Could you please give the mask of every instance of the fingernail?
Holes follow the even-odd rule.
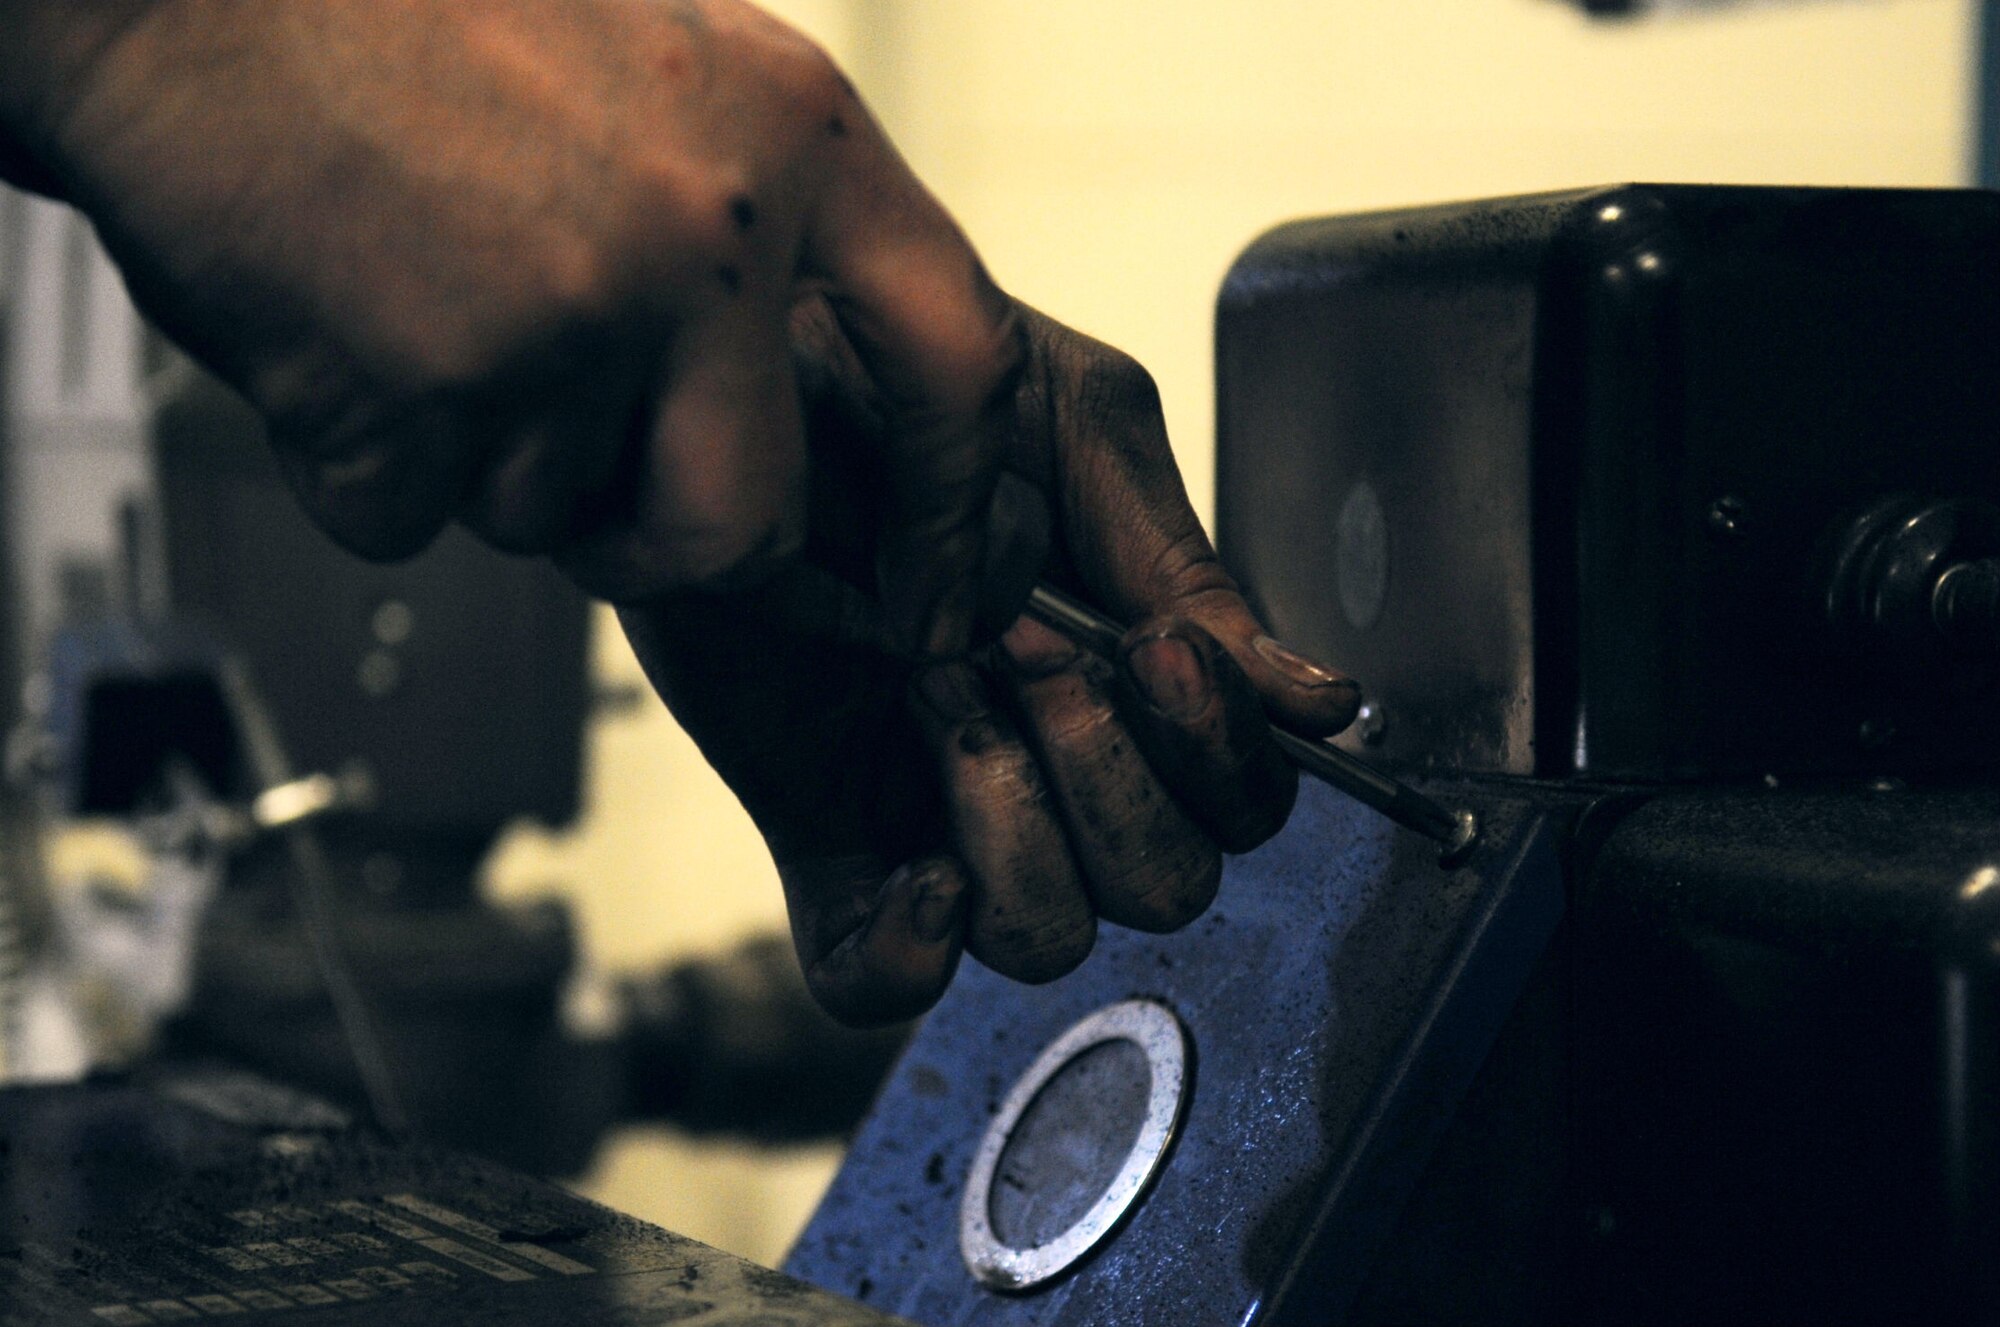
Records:
[[[919,700],[947,725],[955,725],[984,715],[990,708],[975,675],[963,664],[943,664],[919,669],[914,675],[912,684]]]
[[[1126,663],[1148,702],[1165,717],[1175,720],[1187,720],[1199,715],[1209,704],[1212,694],[1204,661],[1189,642],[1176,635],[1165,634],[1141,640],[1127,650]]]
[[[933,944],[941,942],[952,936],[966,901],[966,891],[939,869],[926,869],[916,886],[916,891],[910,905],[910,920],[912,932],[920,942]]]
[[[1252,643],[1254,651],[1266,662],[1296,684],[1307,688],[1336,687],[1352,690],[1358,695],[1360,689],[1358,683],[1315,663],[1267,635],[1256,637]]]

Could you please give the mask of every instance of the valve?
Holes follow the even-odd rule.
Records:
[[[1966,663],[2000,665],[2000,507],[1985,501],[1899,495],[1877,504],[1848,525],[1837,539],[1825,596],[1826,617],[1841,642],[1898,668],[1902,681],[1915,681],[1940,667]]]

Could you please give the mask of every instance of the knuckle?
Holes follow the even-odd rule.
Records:
[[[1039,727],[1039,734],[1046,747],[1065,752],[1088,752],[1102,749],[1114,734],[1118,723],[1118,715],[1107,699],[1093,693],[1071,703],[1058,705],[1045,715]]]
[[[1135,358],[1111,347],[1095,344],[1078,372],[1075,388],[1079,406],[1088,418],[1160,417],[1163,413],[1160,393],[1152,374]]]
[[[740,238],[730,217],[730,202],[750,191],[750,183],[742,167],[723,161],[656,149],[636,155],[627,168],[627,195],[622,230],[635,252],[647,248],[667,254],[671,262],[703,270],[739,250]]]
[[[788,30],[771,47],[771,67],[775,83],[790,99],[800,112],[817,124],[836,109],[848,94],[850,85],[829,53],[814,41],[795,30]]]
[[[1000,741],[969,757],[960,781],[966,798],[985,811],[1011,818],[1044,810],[1048,804],[1048,792],[1032,755],[1017,741]]]
[[[904,452],[923,456],[928,468],[951,458],[982,471],[993,464],[1007,447],[1005,424],[1020,413],[1023,386],[1030,363],[1026,331],[1016,304],[994,287],[960,236],[949,247],[974,270],[962,281],[956,273],[944,286],[950,293],[928,318],[918,363],[907,381],[880,384]],[[941,439],[950,439],[950,448],[939,448]]]
[[[588,236],[569,232],[553,235],[544,241],[536,275],[536,298],[545,311],[544,317],[560,327],[595,324],[611,318],[616,313],[621,283],[616,262],[605,245]]]
[[[840,101],[852,95],[851,86],[829,53],[813,38],[775,15],[746,8],[726,32],[732,60],[757,68],[763,88],[793,103],[801,113],[824,113],[833,110]]]
[[[1015,411],[1021,384],[1029,362],[1026,329],[1014,302],[999,294],[981,268],[975,275],[974,287],[992,291],[999,305],[966,321],[958,343],[947,348],[950,362],[968,367],[971,371],[947,376],[941,405],[945,412],[959,418],[989,420],[1001,419]],[[997,454],[1003,444],[997,431],[976,432],[972,439],[984,454]]]
[[[1211,608],[1222,607],[1215,601],[1223,599],[1236,600],[1240,595],[1239,586],[1223,567],[1205,533],[1195,528],[1185,531],[1163,544],[1154,556],[1148,579],[1175,607],[1176,613],[1190,618],[1207,619]]]

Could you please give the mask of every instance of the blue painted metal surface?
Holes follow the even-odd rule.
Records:
[[[1161,938],[1106,927],[1097,951],[1078,973],[1042,988],[1017,987],[971,965],[907,1051],[786,1270],[932,1327],[1323,1322],[1351,1296],[1563,910],[1555,841],[1573,804],[1528,793],[1500,798],[1455,788],[1448,798],[1474,797],[1488,833],[1464,869],[1439,870],[1433,847],[1325,788],[1309,785],[1287,830],[1262,850],[1231,862],[1217,906],[1184,933]],[[1012,1296],[979,1288],[961,1262],[955,1235],[965,1168],[997,1103],[1045,1045],[1093,1009],[1134,995],[1165,1000],[1187,1024],[1194,1046],[1193,1094],[1185,1127],[1160,1181],[1123,1230],[1077,1272],[1034,1294]]]

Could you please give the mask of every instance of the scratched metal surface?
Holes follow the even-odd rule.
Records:
[[[1091,959],[1074,975],[1038,989],[1015,986],[972,964],[921,1030],[853,1144],[848,1161],[787,1263],[788,1272],[931,1327],[1094,1327],[1261,1322],[1310,1233],[1356,1126],[1378,1104],[1377,1091],[1468,927],[1533,842],[1546,852],[1545,818],[1526,802],[1483,801],[1486,840],[1463,871],[1441,873],[1432,848],[1322,786],[1307,783],[1289,828],[1268,846],[1230,864],[1217,906],[1184,933],[1158,938],[1107,926]],[[1025,1296],[986,1291],[970,1279],[955,1244],[962,1179],[990,1114],[1039,1050],[1084,1014],[1134,995],[1163,999],[1180,1014],[1195,1044],[1191,1103],[1182,1135],[1158,1183],[1114,1240],[1067,1279]],[[1403,1128],[1369,1151],[1394,1150],[1413,1136]],[[1532,953],[1507,960],[1524,972]]]
[[[240,1327],[458,1327],[572,1323],[603,1327],[890,1327],[887,1316],[480,1160],[386,1141],[321,1105],[239,1076],[104,1083],[0,1091],[0,1327],[144,1327],[148,1324],[225,1320]]]

